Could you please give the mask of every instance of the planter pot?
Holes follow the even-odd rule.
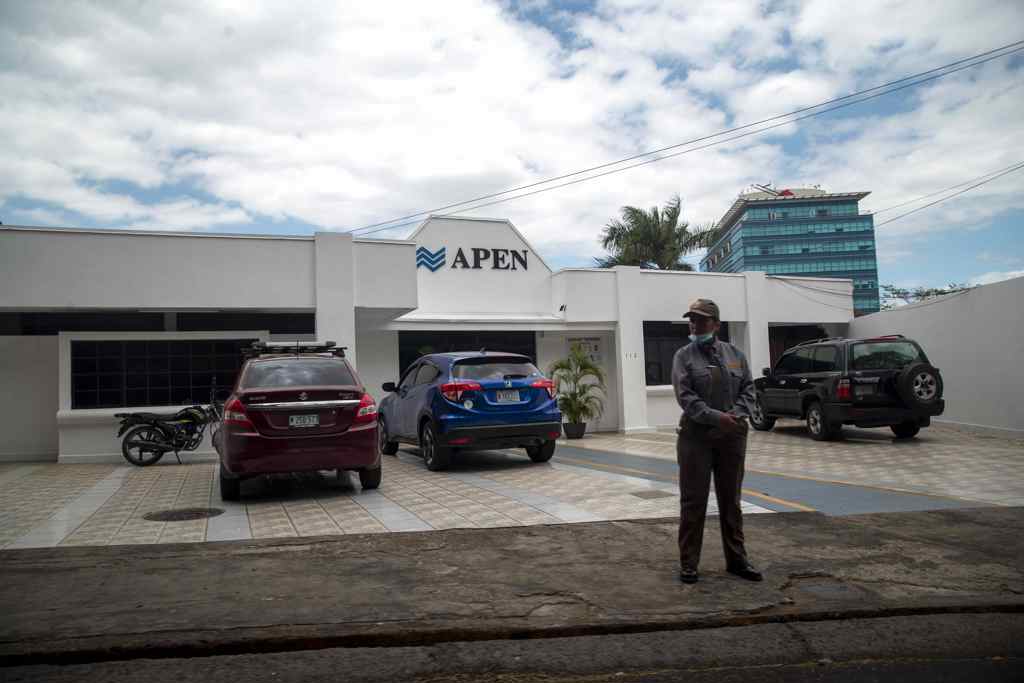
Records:
[[[567,439],[577,439],[582,438],[586,429],[586,422],[581,423],[567,423],[563,424],[564,433]]]

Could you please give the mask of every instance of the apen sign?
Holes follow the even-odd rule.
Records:
[[[451,269],[528,270],[527,249],[491,248],[469,248],[465,250],[459,247],[450,265]],[[445,266],[447,251],[445,246],[433,251],[421,246],[416,249],[416,262],[417,268],[426,268],[433,273]]]

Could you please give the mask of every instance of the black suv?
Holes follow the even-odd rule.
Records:
[[[755,381],[757,405],[751,422],[755,429],[766,431],[772,429],[778,416],[806,419],[810,433],[815,440],[827,440],[840,436],[843,424],[861,427],[890,427],[898,438],[912,438],[936,416],[944,412],[943,385],[939,370],[931,364],[921,347],[914,341],[898,335],[867,339],[830,338],[808,341],[786,351],[774,368],[764,368],[764,377]]]

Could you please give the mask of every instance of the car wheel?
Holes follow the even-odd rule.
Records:
[[[915,437],[920,431],[920,426],[912,422],[908,422],[890,426],[897,439],[910,439]]]
[[[420,449],[427,467],[431,471],[441,471],[448,468],[450,461],[450,453],[449,449],[438,444],[430,421],[424,423],[420,433]]]
[[[397,455],[398,443],[394,441],[389,441],[385,420],[381,417],[378,422],[378,433],[380,452],[386,455]]]
[[[241,480],[236,477],[232,477],[226,473],[222,464],[220,468],[219,484],[221,499],[224,501],[236,501],[240,499],[240,488]]]
[[[759,395],[755,402],[754,408],[751,417],[751,423],[754,428],[759,431],[770,431],[774,426],[777,418],[769,416],[764,413],[763,404]]]
[[[361,487],[364,490],[377,489],[380,485],[382,478],[382,468],[379,467],[375,469],[367,469],[359,471],[359,476]]]
[[[913,408],[919,406],[924,407],[929,406],[941,399],[943,392],[943,382],[937,369],[925,363],[916,363],[905,369],[896,380],[898,392],[906,405]]]
[[[528,455],[533,462],[538,463],[548,462],[554,454],[557,442],[553,439],[536,446],[530,446],[526,448]]]
[[[820,402],[815,401],[807,408],[807,422],[808,430],[814,440],[825,441],[835,438],[840,430],[827,421]]]

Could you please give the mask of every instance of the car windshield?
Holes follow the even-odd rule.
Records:
[[[301,386],[305,387],[320,386],[355,385],[356,383],[352,373],[344,361],[334,358],[284,358],[252,362],[243,375],[242,389]]]
[[[918,346],[912,342],[906,341],[867,342],[854,344],[852,354],[852,370],[878,370],[900,368],[912,363],[926,361],[924,355]]]
[[[541,377],[542,373],[531,363],[527,361],[508,360],[504,361],[495,360],[482,362],[468,362],[464,361],[456,364],[452,369],[452,378],[480,381],[537,377]]]

